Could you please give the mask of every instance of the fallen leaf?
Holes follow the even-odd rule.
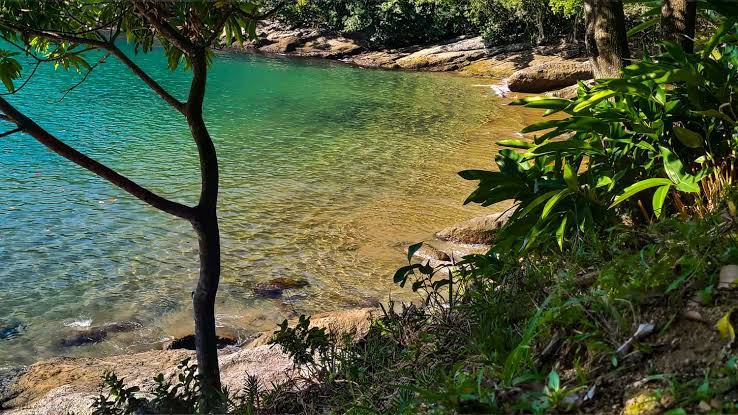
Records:
[[[729,344],[732,344],[735,339],[735,332],[732,324],[730,320],[731,316],[733,310],[731,308],[716,324],[716,328],[724,339],[729,339]]]

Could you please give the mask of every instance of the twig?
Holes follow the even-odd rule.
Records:
[[[90,67],[81,80],[69,88],[64,92],[62,96],[57,102],[61,102],[68,94],[82,84],[88,77],[91,73],[99,64],[103,62],[112,54],[109,50],[105,55],[100,58],[95,64]]]

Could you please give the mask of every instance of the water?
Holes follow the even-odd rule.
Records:
[[[223,272],[217,307],[219,327],[243,335],[274,327],[274,323],[295,312],[310,313],[351,306],[369,298],[386,299],[388,294],[401,295],[391,282],[392,271],[403,264],[402,245],[429,237],[434,230],[486,211],[460,205],[473,186],[454,175],[461,168],[488,167],[494,151],[493,141],[519,129],[523,122],[519,114],[500,107],[497,98],[474,80],[448,75],[365,70],[332,63],[226,54],[217,56],[209,79],[205,118],[222,160],[220,212],[223,247]],[[149,349],[165,338],[192,332],[190,296],[197,274],[196,240],[189,224],[148,207],[114,187],[53,154],[27,136],[17,134],[0,140],[0,324],[16,326],[18,333],[0,341],[0,363],[26,363],[54,355],[98,355]],[[196,151],[183,119],[111,57],[82,85],[59,102],[61,92],[80,79],[76,74],[61,75],[46,67],[12,101],[40,124],[69,143],[151,189],[179,201],[193,205],[200,188]],[[103,343],[80,347],[63,347],[60,340],[78,330],[124,320],[141,322],[141,329],[110,335]],[[256,297],[251,290],[252,284],[283,276],[305,277],[312,285],[275,301]],[[168,72],[159,52],[136,60],[177,96],[185,94],[190,74]]]

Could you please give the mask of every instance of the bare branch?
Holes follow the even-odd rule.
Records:
[[[23,131],[23,130],[24,129],[19,127],[2,133],[0,133],[0,138],[11,135],[12,134]]]
[[[105,179],[133,196],[155,208],[181,218],[192,220],[195,216],[195,209],[191,207],[170,200],[156,194],[101,163],[89,157],[61,141],[19,111],[3,98],[0,98],[0,110],[4,113],[3,117],[16,125],[52,151],[72,162]]]
[[[81,80],[69,88],[65,90],[61,98],[56,102],[61,102],[69,93],[78,87],[88,78],[91,73],[99,64],[103,62],[112,54],[109,50],[105,55],[100,58],[96,63],[89,68]]]

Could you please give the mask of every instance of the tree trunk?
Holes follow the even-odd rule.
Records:
[[[585,40],[595,79],[620,77],[621,71],[630,57],[625,26],[623,3],[619,0],[585,0],[584,5],[586,32]]]
[[[661,11],[661,26],[663,39],[669,41],[679,44],[687,53],[693,53],[694,49],[694,41],[696,22],[697,2],[694,0],[664,0]]]
[[[203,394],[206,399],[212,392],[219,391],[221,386],[217,350],[217,339],[215,327],[215,302],[221,270],[220,242],[217,212],[219,181],[218,161],[215,147],[203,120],[203,104],[207,74],[206,53],[204,48],[191,57],[193,77],[185,113],[194,140],[198,150],[201,174],[201,193],[196,215],[192,222],[198,235],[200,256],[200,271],[198,283],[193,295],[196,352],[198,363],[198,371],[203,381]]]
[[[199,244],[200,271],[197,286],[193,294],[193,301],[195,328],[195,342],[198,365],[198,371],[203,380],[203,396],[208,397],[213,391],[219,391],[221,386],[217,350],[217,339],[215,321],[215,302],[219,281],[221,265],[220,252],[220,241],[217,214],[215,206],[201,206],[199,209],[198,218],[193,221],[193,226],[197,232]]]

